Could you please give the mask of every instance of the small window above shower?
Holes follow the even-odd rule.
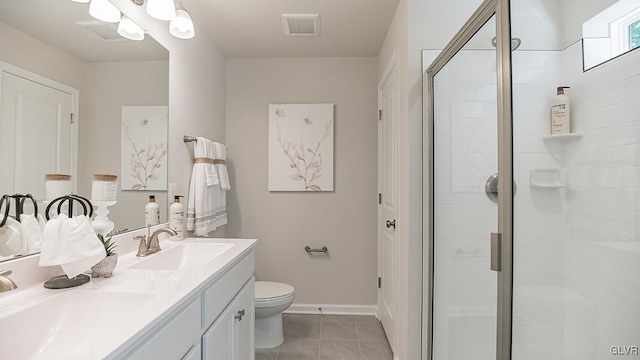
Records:
[[[640,0],[620,0],[590,19],[583,24],[583,44],[584,66],[585,71],[612,59],[620,55],[640,47]]]

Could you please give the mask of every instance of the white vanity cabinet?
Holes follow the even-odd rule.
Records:
[[[250,251],[219,276],[214,276],[200,287],[198,291],[182,301],[179,309],[165,320],[161,321],[145,334],[138,342],[122,353],[129,354],[122,357],[117,355],[114,359],[161,360],[254,360],[254,282],[253,273],[255,266],[254,252]]]
[[[252,278],[245,285],[229,305],[204,334],[202,340],[203,356],[203,360],[217,360],[221,359],[238,360],[254,360],[254,279]]]

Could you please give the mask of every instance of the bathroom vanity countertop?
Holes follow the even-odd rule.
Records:
[[[160,241],[162,251],[143,257],[136,257],[134,252],[119,255],[118,264],[111,278],[94,278],[87,284],[75,288],[60,290],[44,289],[41,280],[23,288],[24,275],[18,274],[25,269],[14,263],[0,264],[0,269],[12,268],[15,275],[9,276],[19,285],[18,289],[0,294],[0,344],[4,359],[103,359],[124,355],[122,351],[137,343],[158,324],[178,311],[191,296],[221,276],[253,249],[256,239],[244,239],[188,238],[180,242]],[[50,277],[52,270],[35,269],[41,279]],[[26,261],[37,265],[37,254]]]

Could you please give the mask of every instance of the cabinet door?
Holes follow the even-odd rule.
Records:
[[[235,343],[236,355],[235,360],[253,360],[255,355],[254,344],[254,331],[255,327],[254,306],[254,278],[251,278],[239,293],[234,301],[236,310],[234,318],[235,322]]]
[[[184,360],[202,360],[201,353],[201,348],[200,344],[198,344],[191,348],[191,350],[181,359]]]
[[[233,360],[234,340],[234,322],[235,308],[232,306],[228,306],[225,310],[204,334],[202,339],[203,355],[203,360]]]
[[[238,293],[225,310],[205,333],[203,336],[203,360],[253,360],[255,356],[254,343],[254,278],[252,277],[243,287]]]

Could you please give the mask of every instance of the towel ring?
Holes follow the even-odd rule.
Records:
[[[10,203],[9,196],[5,194],[0,199],[0,209],[2,208],[2,204],[6,202],[6,205],[4,215],[1,222],[0,223],[0,227],[3,227],[6,223],[9,216],[10,207]]]
[[[73,194],[62,196],[55,199],[49,203],[45,211],[45,216],[47,220],[50,220],[50,215],[49,217],[51,207],[56,203],[58,203],[57,210],[57,214],[61,214],[63,203],[68,200],[69,204],[68,207],[68,211],[69,217],[73,217],[73,202],[74,200],[79,202],[83,209],[84,215],[87,215],[87,211],[89,211],[88,218],[93,217],[93,206],[89,200],[81,196]]]
[[[20,200],[20,214],[24,213],[23,212],[24,206],[24,202],[27,200],[25,199],[29,199],[31,200],[34,207],[33,215],[36,216],[37,216],[38,212],[38,207],[37,202],[31,194],[27,194],[23,196],[22,196]]]

